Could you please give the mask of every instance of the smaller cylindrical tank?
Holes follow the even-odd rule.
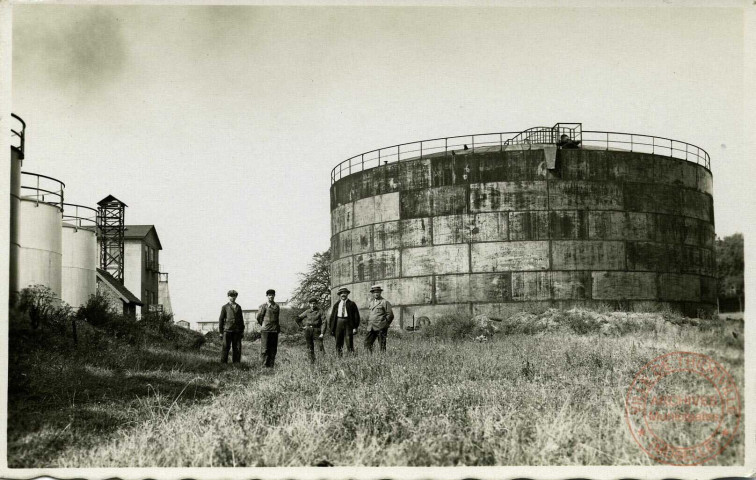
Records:
[[[62,231],[62,291],[61,298],[71,306],[76,307],[86,304],[90,296],[96,293],[96,271],[98,256],[96,233],[96,225],[97,211],[92,208],[80,205],[64,203]]]
[[[18,291],[18,271],[19,253],[18,230],[18,217],[20,205],[20,182],[22,162],[24,157],[25,124],[23,120],[12,113],[11,142],[10,210],[9,267],[9,291],[14,292]]]
[[[59,180],[42,175],[21,171],[20,198],[18,216],[18,277],[17,288],[21,289],[40,284],[50,288],[56,295],[61,296],[62,276],[62,216],[64,191],[65,185]]]

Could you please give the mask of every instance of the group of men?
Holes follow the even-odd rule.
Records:
[[[310,361],[315,363],[315,342],[320,352],[324,352],[323,339],[325,332],[329,330],[336,340],[336,349],[338,356],[342,356],[345,342],[348,352],[354,353],[354,338],[361,321],[358,305],[348,298],[351,292],[344,286],[337,291],[339,300],[335,302],[327,319],[318,305],[318,298],[309,298],[309,308],[295,317],[297,324],[303,331],[308,349]],[[238,293],[231,289],[228,293],[228,302],[222,307],[219,322],[219,330],[223,339],[221,362],[227,364],[230,351],[233,363],[241,362],[241,346],[245,326],[241,307],[236,301]],[[263,366],[270,368],[274,366],[280,330],[280,307],[275,301],[275,289],[266,290],[267,302],[260,306],[255,319],[261,327],[261,358]],[[394,318],[392,306],[382,295],[383,290],[380,285],[373,285],[370,290],[373,297],[369,304],[369,315],[364,345],[372,354],[374,342],[378,339],[381,352],[385,351],[388,330]]]

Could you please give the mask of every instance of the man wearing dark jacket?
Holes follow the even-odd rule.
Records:
[[[231,290],[227,293],[229,302],[222,307],[219,320],[219,330],[223,339],[223,344],[221,360],[222,363],[228,363],[228,358],[229,350],[232,349],[232,363],[239,363],[241,359],[241,349],[243,333],[245,328],[241,306],[236,303],[236,299],[238,294],[235,290]]]
[[[347,288],[343,287],[338,290],[337,294],[340,299],[334,305],[330,317],[330,322],[331,334],[336,337],[336,347],[338,356],[342,356],[342,351],[345,339],[347,344],[347,350],[352,353],[354,352],[353,337],[360,323],[360,316],[358,306],[353,302],[347,298],[350,292]]]
[[[277,352],[278,338],[280,330],[279,318],[280,314],[280,306],[274,301],[276,290],[270,289],[266,291],[268,302],[260,306],[256,319],[261,328],[261,359],[264,366],[270,368],[274,367]]]

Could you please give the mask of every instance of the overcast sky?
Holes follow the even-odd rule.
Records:
[[[711,155],[717,235],[723,236],[745,230],[742,209],[749,199],[743,141],[743,21],[741,9],[671,8],[596,9],[576,8],[468,8],[97,6],[16,5],[13,10],[13,110],[28,122],[25,170],[55,177],[66,183],[66,202],[93,206],[109,193],[127,203],[126,223],[155,225],[163,246],[160,263],[168,274],[176,319],[215,320],[229,288],[237,289],[241,306],[250,309],[263,302],[266,288],[276,288],[279,299],[287,299],[314,253],[330,247],[329,193],[331,169],[343,159],[375,148],[428,138],[519,129],[562,122],[582,122],[584,129],[642,133],[686,141],[704,148]]]

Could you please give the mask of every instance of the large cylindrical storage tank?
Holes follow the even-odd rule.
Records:
[[[627,309],[669,307],[693,316],[716,309],[712,180],[707,153],[695,146],[658,137],[614,133],[581,131],[579,123],[568,129],[561,124],[514,133],[459,137],[390,147],[351,158],[333,170],[331,193],[332,239],[332,292],[345,285],[360,308],[367,308],[370,284],[382,284],[384,297],[394,304],[399,326],[410,326],[414,318],[447,316],[466,317],[481,314],[503,319],[518,311],[577,306]],[[558,148],[557,141],[565,131],[582,144]]]
[[[65,203],[64,208],[62,230],[62,291],[61,298],[71,306],[76,307],[86,304],[90,296],[96,293],[96,271],[98,259],[98,254],[96,232],[96,223],[97,213],[95,209],[79,205]]]
[[[62,209],[64,184],[56,179],[42,175],[22,172],[18,227],[19,256],[18,269],[18,289],[40,284],[48,287],[60,298],[62,287]]]
[[[20,204],[20,197],[21,171],[24,154],[25,124],[24,120],[12,113],[11,147],[10,203],[9,250],[9,292],[18,292],[18,268],[19,256],[18,223]]]

